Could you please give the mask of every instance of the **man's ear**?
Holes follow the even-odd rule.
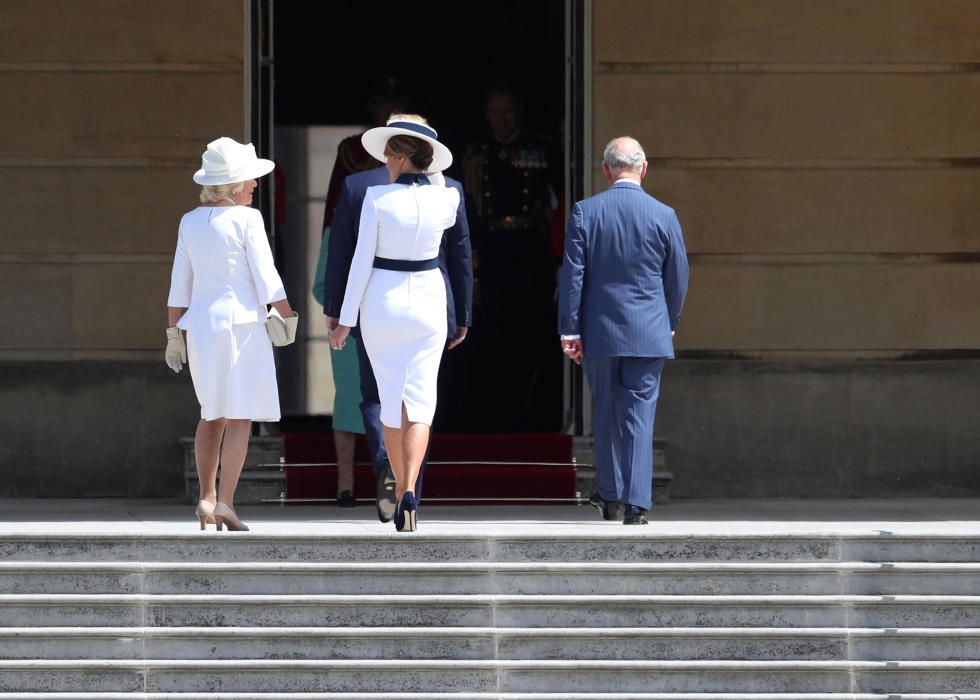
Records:
[[[607,164],[603,163],[601,167],[607,182],[611,184],[613,180],[612,177],[612,173],[611,169]]]
[[[648,166],[648,162],[644,160],[642,167],[642,169],[640,174],[641,180],[645,178],[647,174]]]

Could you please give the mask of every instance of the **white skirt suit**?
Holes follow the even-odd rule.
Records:
[[[402,428],[402,407],[404,403],[409,421],[431,425],[436,405],[438,371],[447,335],[446,313],[447,301],[444,278],[438,268],[411,272],[375,268],[375,258],[397,261],[423,261],[437,259],[443,232],[455,223],[459,199],[457,190],[438,184],[394,184],[368,187],[362,208],[358,236],[339,321],[342,325],[355,326],[360,315],[361,336],[377,380],[381,405],[381,423],[390,428]]]
[[[281,416],[272,345],[265,328],[266,304],[287,298],[282,281],[274,265],[261,214],[258,210],[244,206],[207,207],[201,206],[185,214],[180,221],[168,306],[188,308],[176,326],[187,332],[188,365],[204,421],[220,418],[278,421]]]

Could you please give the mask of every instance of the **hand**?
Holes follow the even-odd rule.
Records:
[[[167,343],[165,354],[165,359],[167,364],[175,373],[179,373],[182,369],[182,367],[187,361],[186,345],[182,334],[179,328],[175,327],[170,327],[166,329]]]
[[[580,338],[576,339],[561,340],[561,346],[564,353],[577,364],[580,365],[583,357],[583,346]]]
[[[463,342],[466,337],[469,328],[465,326],[457,326],[456,333],[452,339],[447,343],[447,349],[451,350]]]
[[[348,336],[350,332],[350,326],[338,324],[336,328],[330,332],[328,343],[329,342],[331,348],[335,350],[340,350],[344,348]]]
[[[327,315],[325,316],[326,326],[328,333],[336,329],[339,324],[339,318]]]

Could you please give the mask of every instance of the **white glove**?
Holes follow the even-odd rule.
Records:
[[[273,345],[279,347],[289,345],[295,341],[298,324],[298,313],[294,312],[292,316],[288,318],[283,318],[279,312],[273,306],[268,313],[266,324],[268,334]]]
[[[170,327],[166,329],[167,343],[165,354],[166,363],[175,373],[179,373],[182,369],[182,365],[187,362],[186,345],[180,329],[176,327]]]

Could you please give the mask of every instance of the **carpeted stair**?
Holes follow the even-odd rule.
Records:
[[[559,434],[435,434],[432,440],[424,480],[423,496],[427,502],[457,503],[460,498],[487,504],[499,504],[517,501],[532,504],[573,501],[577,495],[572,436]],[[286,433],[283,438],[285,456],[286,496],[291,500],[333,499],[336,495],[336,466],[325,466],[336,461],[332,434]],[[359,436],[355,450],[355,497],[371,502],[375,496],[375,484],[365,440]]]

